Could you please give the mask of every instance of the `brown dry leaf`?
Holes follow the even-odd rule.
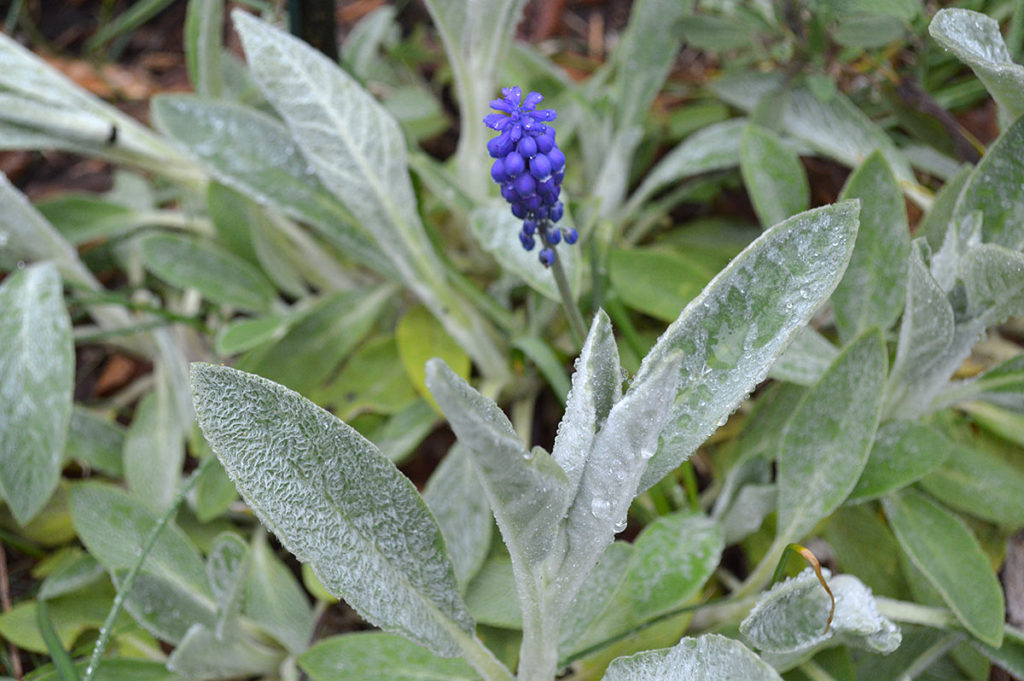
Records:
[[[104,396],[112,393],[128,384],[138,372],[140,368],[137,362],[123,355],[114,355],[109,358],[97,380],[94,391],[97,396]]]

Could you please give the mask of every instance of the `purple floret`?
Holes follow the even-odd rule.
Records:
[[[536,244],[535,235],[539,236],[544,247],[539,254],[540,261],[547,267],[555,262],[555,246],[562,240],[569,245],[576,243],[579,234],[573,229],[558,229],[554,225],[563,215],[563,206],[559,198],[565,163],[565,155],[557,146],[555,130],[547,124],[558,116],[552,109],[536,110],[544,96],[532,91],[523,98],[520,87],[502,88],[502,98],[493,100],[490,105],[496,112],[486,116],[483,121],[488,127],[501,133],[487,143],[488,152],[495,160],[491,168],[492,179],[500,186],[503,198],[509,202],[512,213],[524,221],[520,239],[525,250],[531,251]]]

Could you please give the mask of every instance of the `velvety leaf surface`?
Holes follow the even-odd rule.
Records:
[[[800,214],[765,232],[725,268],[667,329],[641,365],[634,384],[649,380],[666,363],[680,355],[679,389],[668,425],[661,434],[661,444],[644,475],[640,489],[647,489],[682,462],[718,427],[763,378],[795,332],[804,325],[834,289],[850,257],[857,228],[857,203],[846,202]]]
[[[75,361],[70,318],[63,302],[61,278],[53,264],[41,264],[17,271],[6,278],[0,287],[0,383],[0,492],[19,524],[25,525],[42,509],[58,484],[72,412],[72,393]]]
[[[163,510],[170,506],[176,493],[185,456],[184,445],[185,441],[182,425],[177,419],[169,391],[163,378],[163,371],[158,371],[155,389],[140,400],[133,419],[124,438],[123,453],[125,479],[130,490],[137,499],[155,511]]]
[[[243,12],[235,11],[232,15],[253,75],[268,99],[280,113],[300,149],[325,186],[337,196],[389,258],[402,280],[444,325],[450,334],[487,370],[501,373],[505,367],[505,359],[497,357],[491,338],[484,331],[485,323],[470,306],[463,303],[446,283],[443,267],[420,221],[408,171],[405,138],[395,119],[355,80],[313,47]]]
[[[883,154],[877,150],[851,175],[841,194],[842,199],[857,199],[861,201],[860,227],[851,261],[832,298],[840,338],[845,342],[855,337],[872,325],[887,331],[902,312],[906,293],[907,259],[910,252],[910,237],[903,194]]]
[[[575,493],[571,496],[564,522],[564,538],[558,545],[566,546],[557,571],[559,575],[558,586],[563,600],[570,601],[607,546],[612,543],[614,535],[625,528],[629,506],[638,493],[641,476],[658,445],[659,435],[665,426],[673,399],[679,388],[679,356],[665,360],[658,372],[642,382],[635,381],[623,397],[611,408],[584,464]]]
[[[255,513],[300,560],[311,563],[322,583],[375,624],[401,633],[443,655],[457,655],[456,637],[473,631],[473,624],[460,597],[440,530],[411,483],[371,444],[350,427],[293,392],[267,380],[225,367],[194,363],[192,376],[197,415],[204,434]]]
[[[276,299],[276,291],[271,283],[255,268],[212,244],[190,237],[168,234],[155,234],[142,238],[141,249],[146,265],[156,276],[173,285],[183,288],[194,288],[211,301],[250,311],[267,311]]]
[[[988,451],[981,446],[966,446],[958,443],[952,447],[943,464],[929,475],[921,480],[921,485],[930,495],[952,507],[979,518],[1008,527],[1024,526],[1024,474],[1020,467]]]
[[[81,406],[75,406],[72,410],[65,450],[65,460],[77,460],[112,477],[119,477],[123,475],[122,451],[125,434],[125,429],[115,422]]]
[[[253,542],[250,550],[248,572],[245,579],[243,613],[291,653],[296,655],[307,649],[312,636],[315,619],[306,594],[289,568],[274,553],[264,536],[258,536]]]
[[[334,196],[323,186],[312,167],[299,150],[284,125],[264,113],[228,102],[210,100],[188,95],[159,95],[152,100],[154,125],[184,146],[220,182],[263,204],[274,206],[290,216],[310,223],[333,236],[349,255],[379,272],[393,275],[394,270],[370,239],[355,226],[351,217]]]
[[[752,124],[743,131],[741,146],[740,168],[746,188],[762,226],[767,228],[809,208],[810,190],[806,174],[797,154],[769,129]]]
[[[206,569],[211,589],[218,611],[218,620],[217,627],[218,633],[223,633],[227,622],[240,611],[243,599],[245,579],[248,573],[248,547],[238,534],[231,532],[223,532],[215,538],[207,556]]]
[[[604,424],[612,407],[622,397],[622,378],[618,352],[610,320],[602,309],[595,316],[583,347],[575,363],[571,390],[567,398],[565,413],[559,424],[552,456],[565,473],[571,490],[575,492],[597,433]]]
[[[328,638],[319,642],[299,657],[299,665],[315,681],[477,681],[479,675],[462,659],[443,659],[400,637],[378,632],[358,632]]]
[[[790,344],[769,371],[769,375],[776,379],[799,385],[810,386],[817,382],[838,354],[838,349],[825,337],[810,327],[803,327],[794,336]]]
[[[796,577],[777,584],[761,598],[740,625],[740,631],[747,640],[764,654],[771,654],[773,660],[795,659],[834,639],[881,653],[893,652],[901,641],[900,628],[879,614],[872,592],[852,575],[833,575],[826,569],[823,573],[835,598],[835,611],[830,627],[828,623],[832,602],[813,571],[809,568]]]
[[[645,177],[642,183],[630,199],[629,206],[639,206],[648,198],[662,188],[679,180],[699,174],[738,166],[740,162],[740,144],[743,131],[747,124],[746,119],[735,119],[713,124],[693,134],[666,154]]]
[[[610,664],[602,681],[720,681],[724,679],[742,679],[746,681],[780,681],[781,677],[772,667],[760,659],[740,642],[715,634],[706,634],[697,638],[684,638],[675,646],[668,649],[649,651],[617,659]]]
[[[460,442],[467,447],[479,475],[497,522],[514,561],[522,560],[532,564],[544,558],[554,541],[556,525],[561,519],[569,491],[565,473],[546,451],[538,449],[529,451],[516,434],[506,416],[494,402],[481,395],[440,360],[434,359],[427,363],[427,385],[448,419]]]
[[[305,394],[313,393],[366,336],[383,310],[390,294],[389,288],[384,287],[375,290],[361,289],[334,293],[314,301],[293,320],[290,329],[276,342],[260,346],[243,356],[238,362],[238,368],[263,376]]]
[[[173,522],[162,530],[139,575],[126,606],[135,618],[152,633],[172,643],[180,641],[192,624],[199,623],[214,628],[216,619],[216,608],[203,564],[196,547]],[[156,513],[122,490],[101,483],[83,483],[72,487],[71,510],[76,533],[88,550],[108,570],[116,584],[136,562],[158,518]]]
[[[885,132],[843,94],[835,92],[827,101],[818,97],[806,87],[787,90],[784,96],[781,113],[781,124],[786,133],[808,145],[813,149],[850,167],[857,167],[876,150],[881,150],[898,180],[914,183],[914,177],[908,162]],[[765,96],[776,96],[785,86],[782,75],[754,73],[745,74],[719,79],[712,84],[712,90],[722,99],[746,111],[753,111]]]
[[[779,506],[777,528],[777,543],[787,543],[798,540],[844,501],[854,487],[866,463],[879,421],[886,371],[887,356],[881,334],[875,329],[862,335],[841,353],[815,386],[810,389],[789,421],[778,457]]]
[[[910,259],[907,284],[905,310],[903,314],[895,358],[891,369],[886,397],[886,412],[896,416],[920,413],[930,401],[929,395],[922,395],[916,388],[931,374],[943,368],[943,359],[951,350],[955,333],[954,314],[946,295],[929,272],[924,262],[921,244],[915,243]]]
[[[235,629],[220,635],[201,624],[196,624],[189,629],[184,638],[171,654],[167,662],[167,668],[193,681],[216,681],[220,679],[272,674],[279,668],[284,658],[283,651],[243,635]]]
[[[456,577],[464,585],[479,570],[487,555],[490,546],[493,522],[485,491],[478,478],[468,451],[464,445],[457,443],[452,446],[428,481],[423,493],[424,500],[439,524],[452,560]]]
[[[990,148],[971,174],[954,210],[953,218],[963,220],[976,210],[982,211],[983,219],[982,233],[984,242],[999,244],[1018,251],[1024,244],[1024,198],[1020,196],[1019,188],[1024,181],[1024,162],[1019,151],[1024,143],[1024,119],[1020,119],[1008,128]],[[1017,94],[1024,106],[1024,95],[1019,90]],[[1016,66],[1024,77],[1024,67]]]
[[[999,647],[1003,637],[1004,601],[1002,589],[977,541],[965,524],[953,514],[919,492],[906,490],[882,499],[883,507],[895,536],[913,564],[939,593],[952,611],[969,632],[988,645]]]
[[[938,431],[925,425],[907,421],[890,421],[881,426],[875,436],[866,466],[849,497],[851,501],[871,499],[904,487],[921,478],[942,464],[950,454],[950,442]]]
[[[946,8],[936,13],[929,26],[929,33],[943,47],[952,52],[970,67],[984,84],[999,106],[1001,123],[1005,126],[1024,113],[1024,67],[1014,63],[1001,34],[998,22],[984,14],[959,8]]]
[[[533,289],[554,301],[561,301],[552,272],[549,268],[538,267],[537,250],[528,252],[523,247],[518,237],[523,221],[511,214],[507,204],[503,202],[479,207],[470,214],[470,227],[480,246],[494,257],[505,271],[522,279]],[[575,292],[580,288],[582,274],[578,246],[572,247],[564,244],[557,248],[558,256],[562,261],[571,290]],[[572,227],[571,217],[568,213],[558,225],[564,227]]]

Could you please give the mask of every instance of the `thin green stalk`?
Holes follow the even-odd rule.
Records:
[[[82,681],[93,681],[104,653],[109,644],[116,621],[132,588],[141,568],[164,528],[171,520],[176,513],[179,505],[211,464],[215,461],[216,457],[211,456],[206,458],[184,483],[174,498],[171,504],[152,529],[143,546],[138,559],[126,575],[118,590],[111,608],[102,626]]]
[[[875,599],[879,614],[896,621],[921,625],[939,629],[946,629],[959,626],[958,621],[951,612],[943,608],[927,606],[911,602],[896,600],[879,596]]]
[[[55,630],[49,614],[47,600],[40,597],[36,602],[36,622],[61,681],[79,681],[79,677],[70,656],[63,646]]]
[[[964,634],[958,633],[951,633],[941,639],[919,655],[896,681],[911,681],[923,673],[939,659],[945,655],[964,639]]]
[[[556,257],[551,267],[562,301],[569,324],[570,333],[577,348],[582,348],[587,332],[582,316],[572,294],[560,259]]]
[[[799,670],[812,681],[836,681],[835,677],[830,674],[825,670],[811,660],[799,665]]]
[[[110,329],[88,330],[81,331],[77,326],[74,333],[74,340],[76,344],[88,344],[105,342],[112,339],[136,335],[143,332],[172,325],[174,322],[163,319],[157,319],[129,326]]]

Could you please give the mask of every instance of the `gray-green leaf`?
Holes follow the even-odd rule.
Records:
[[[747,125],[746,119],[735,119],[713,124],[693,134],[666,154],[646,176],[643,182],[630,198],[626,213],[631,212],[637,208],[653,194],[662,188],[681,179],[707,172],[734,167],[740,164],[740,145],[743,131]]]
[[[74,356],[70,318],[64,305],[60,275],[52,264],[40,264],[11,274],[0,286],[0,382],[0,491],[18,522],[23,525],[29,522],[47,502],[59,481],[72,410],[72,392],[74,380]]]
[[[922,241],[915,241],[910,258],[906,296],[906,307],[902,318],[896,354],[890,374],[886,398],[886,411],[893,416],[918,416],[931,403],[932,391],[918,387],[925,383],[930,387],[935,381],[931,376],[944,371],[946,359],[952,351],[955,334],[954,314],[946,295],[931,275],[924,261],[922,250],[928,246]],[[940,380],[945,380],[946,376],[940,376]]]
[[[794,335],[791,343],[770,370],[769,375],[776,379],[805,386],[814,385],[838,354],[837,348],[819,332],[810,327],[803,327]]]
[[[427,362],[427,385],[446,416],[460,441],[469,449],[500,529],[514,561],[537,562],[546,556],[554,540],[556,527],[567,504],[568,484],[565,474],[548,453],[538,448],[530,452],[516,434],[506,416],[494,402],[481,395],[440,360],[435,358]]]
[[[875,437],[868,460],[860,477],[849,497],[851,501],[871,499],[904,487],[923,477],[940,465],[950,455],[950,442],[938,431],[922,424],[904,421],[890,421],[880,427]]]
[[[881,499],[890,525],[899,543],[917,569],[921,571],[969,632],[985,643],[998,648],[1002,640],[1005,607],[1002,589],[976,539],[960,519],[919,492],[906,490]]]
[[[565,473],[568,480],[571,493],[575,493],[596,435],[604,424],[612,407],[622,397],[622,378],[617,347],[609,318],[602,309],[595,316],[580,355],[575,364],[576,369],[572,378],[572,386],[567,399],[565,413],[560,423],[551,455]]]
[[[772,131],[750,123],[743,132],[741,145],[740,168],[747,190],[762,227],[767,228],[809,208],[810,190],[806,174],[797,154]]]
[[[412,484],[371,444],[350,427],[292,391],[262,378],[221,366],[193,364],[192,379],[197,415],[205,436],[249,505],[290,551],[312,566],[323,584],[377,625],[402,634],[445,657],[459,653],[459,641],[473,631],[473,623],[459,594],[440,530]]]
[[[477,681],[479,677],[467,663],[460,659],[450,660],[441,658],[399,637],[379,632],[360,632],[331,637],[321,641],[300,656],[299,664],[314,681]]]
[[[357,82],[316,49],[240,10],[232,14],[254,77],[286,123],[297,145],[326,187],[336,195],[389,258],[402,279],[485,371],[498,376],[506,372],[506,364],[486,331],[488,324],[448,286],[442,265],[420,220],[409,174],[405,138],[396,120]]]
[[[478,478],[472,462],[470,453],[464,445],[456,443],[448,452],[428,481],[423,493],[424,500],[437,520],[445,539],[458,581],[464,585],[477,573],[487,556],[491,541],[493,522],[485,491]]]
[[[161,95],[152,100],[152,113],[155,125],[186,148],[217,180],[259,202],[277,207],[288,215],[311,224],[334,238],[350,257],[384,274],[394,275],[392,266],[365,234],[361,232],[340,202],[323,186],[309,162],[304,158],[284,125],[267,115],[232,103],[208,100],[188,95]]]
[[[215,629],[216,607],[202,560],[196,547],[178,527],[172,523],[163,528],[147,557],[126,605],[127,609],[148,630],[167,641],[177,643],[184,637],[189,627],[197,623]],[[73,486],[71,494],[71,513],[76,533],[88,550],[109,571],[117,584],[137,561],[158,519],[157,514],[119,488],[96,483],[84,483]]]
[[[798,540],[844,501],[854,487],[866,463],[879,419],[887,365],[887,356],[881,333],[877,329],[869,330],[845,349],[818,382],[805,396],[788,424],[778,458],[779,509],[777,527],[777,543],[787,543]]]
[[[680,386],[669,423],[661,435],[662,441],[643,478],[640,489],[648,488],[681,463],[723,422],[765,375],[798,329],[803,327],[836,286],[848,262],[856,237],[858,203],[845,202],[802,213],[766,231],[730,263],[668,328],[645,359],[636,377],[637,384],[656,374],[660,366],[681,352]]]
[[[555,301],[562,301],[553,275],[549,268],[539,267],[536,252],[528,252],[523,249],[517,236],[523,221],[512,214],[505,202],[498,204],[478,207],[470,216],[470,225],[477,240],[484,250],[491,254],[506,271],[520,278],[538,292]],[[558,250],[558,257],[562,262],[571,290],[578,291],[582,274],[578,256],[578,248],[563,247]],[[567,220],[561,226],[572,227]]]
[[[250,311],[268,311],[276,299],[276,291],[271,283],[256,269],[244,261],[212,244],[181,235],[154,234],[141,239],[141,251],[147,266],[156,276],[175,286],[195,289],[212,302],[233,306]]]
[[[155,390],[144,397],[137,407],[133,421],[124,438],[123,455],[125,478],[133,495],[150,508],[156,511],[163,510],[170,506],[175,496],[185,455],[184,447],[185,439],[184,424],[180,422],[176,415],[165,373],[160,366],[156,372],[157,380]]]
[[[741,624],[740,631],[749,642],[764,654],[770,654],[777,667],[789,667],[796,661],[835,639],[881,653],[890,653],[900,645],[901,631],[888,619],[879,615],[872,592],[853,575],[832,576],[828,570],[822,570],[835,598],[835,611],[829,626],[833,602],[809,567],[799,575],[776,585],[761,598]]]
[[[1019,250],[1024,244],[1024,201],[1020,189],[1024,181],[1024,162],[1020,150],[1024,144],[1024,116],[1009,127],[989,149],[972,173],[954,208],[953,219],[963,221],[976,211],[981,211],[983,219],[982,232],[984,242],[1002,245],[1013,250]],[[1024,104],[1024,90],[1020,95]]]
[[[715,634],[706,634],[696,638],[685,638],[672,648],[645,652],[627,657],[617,658],[609,666],[601,681],[721,681],[726,678],[747,681],[781,681],[779,674],[769,665],[760,659],[740,642]]]
[[[842,199],[861,199],[860,227],[851,261],[832,298],[840,338],[845,342],[855,337],[868,328],[876,325],[885,331],[894,323],[902,311],[905,296],[910,238],[903,195],[884,155],[876,150],[851,176],[841,194]]]
[[[934,39],[968,65],[985,85],[999,107],[1000,121],[1004,127],[1024,113],[1024,67],[1013,62],[1008,49],[1001,35],[998,22],[984,14],[959,8],[949,8],[937,11],[929,26],[929,32]]]

